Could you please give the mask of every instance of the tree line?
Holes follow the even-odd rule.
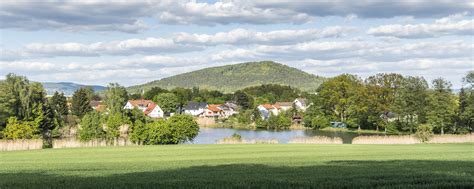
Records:
[[[407,76],[392,73],[388,74],[383,73],[371,76],[364,80],[354,75],[345,74],[329,79],[322,84],[311,98],[312,103],[305,116],[305,126],[316,128],[328,127],[330,121],[342,122],[353,128],[378,130],[382,128],[389,133],[414,133],[420,125],[427,124],[436,133],[466,133],[472,131],[474,120],[474,94],[473,90],[474,72],[470,71],[463,79],[463,86],[457,95],[452,90],[452,83],[442,78],[435,79],[429,84],[423,77]]]
[[[115,83],[110,83],[104,95],[95,94],[91,88],[81,88],[75,91],[70,101],[61,93],[55,92],[52,97],[47,98],[44,90],[41,84],[36,82],[30,82],[26,77],[8,74],[5,80],[0,82],[0,139],[27,139],[42,138],[46,149],[52,146],[52,139],[61,137],[61,133],[70,128],[78,128],[77,138],[83,141],[98,139],[103,139],[111,142],[120,137],[121,129],[125,126],[131,141],[142,144],[175,144],[190,141],[198,134],[199,127],[192,117],[185,115],[179,115],[173,116],[166,120],[155,120],[145,116],[142,111],[137,109],[129,110],[124,110],[123,107],[130,97],[125,88]],[[104,112],[94,111],[91,106],[91,100],[103,100],[107,108]]]

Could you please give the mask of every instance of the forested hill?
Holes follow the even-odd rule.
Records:
[[[177,75],[159,80],[153,81],[142,85],[132,86],[128,88],[131,93],[143,90],[147,90],[153,87],[159,87],[169,89],[180,87],[187,88],[198,87],[202,89],[218,90],[224,92],[231,92],[251,86],[255,86],[265,84],[273,84],[288,85],[299,89],[303,91],[311,91],[316,89],[322,82],[324,78],[307,73],[298,69],[270,61],[264,61],[260,62],[252,62],[216,67],[207,68],[187,73]]]

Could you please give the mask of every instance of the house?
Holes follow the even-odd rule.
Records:
[[[184,113],[187,114],[194,116],[199,116],[203,114],[208,105],[204,102],[188,102],[187,106],[184,109]]]
[[[308,103],[307,99],[303,98],[298,98],[294,100],[293,103],[297,109],[302,111],[306,111],[306,109],[312,104],[308,104]]]
[[[397,119],[397,115],[395,113],[388,111],[383,112],[380,116],[380,118],[384,120],[386,122],[392,122],[396,120]]]
[[[277,102],[274,104],[278,106],[282,109],[280,110],[286,111],[292,108],[293,104],[292,102]]]
[[[262,104],[257,107],[257,108],[261,115],[262,119],[266,120],[267,119],[271,116],[269,115],[278,115],[280,111],[281,107],[279,105],[269,104]]]
[[[136,108],[144,112],[144,114],[150,117],[155,118],[162,118],[164,117],[164,113],[160,107],[152,101],[150,100],[145,100],[141,99],[143,100],[129,100],[124,107],[124,109],[132,109]]]
[[[219,108],[223,104],[209,104],[205,110],[204,111],[204,116],[207,117],[213,117],[217,118],[225,116],[223,110]]]
[[[222,110],[223,116],[225,118],[227,118],[233,115],[239,113],[237,112],[237,108],[238,106],[234,103],[230,102],[226,102],[225,104],[219,106],[218,108]]]
[[[106,110],[106,105],[101,101],[92,100],[91,102],[90,100],[90,105],[92,108],[92,109],[97,111],[102,112]]]

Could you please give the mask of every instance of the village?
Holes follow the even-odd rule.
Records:
[[[139,99],[137,100],[128,100],[123,109],[131,110],[136,108],[142,111],[148,117],[157,119],[170,117],[177,113],[190,115],[194,117],[198,120],[198,123],[203,123],[204,125],[208,125],[210,120],[212,122],[221,119],[226,119],[239,113],[239,107],[235,102],[231,101],[226,102],[223,104],[209,104],[206,102],[196,102],[190,101],[181,109],[177,107],[176,112],[166,112],[156,103],[151,100]],[[293,108],[301,112],[303,112],[312,105],[306,101],[308,100],[304,98],[297,98],[291,102],[277,102],[273,104],[261,104],[257,106],[257,108],[262,120],[268,120],[272,115],[276,116]],[[105,110],[105,104],[101,101],[91,101],[91,106],[94,110],[101,111]],[[299,115],[293,115],[291,120],[295,123],[300,124],[303,118]]]

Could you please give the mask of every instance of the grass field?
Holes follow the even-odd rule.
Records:
[[[315,188],[441,188],[474,188],[474,144],[430,144],[408,145],[325,145],[291,144],[263,145],[186,145],[118,147],[59,149],[24,151],[0,152],[0,188],[142,188]]]

